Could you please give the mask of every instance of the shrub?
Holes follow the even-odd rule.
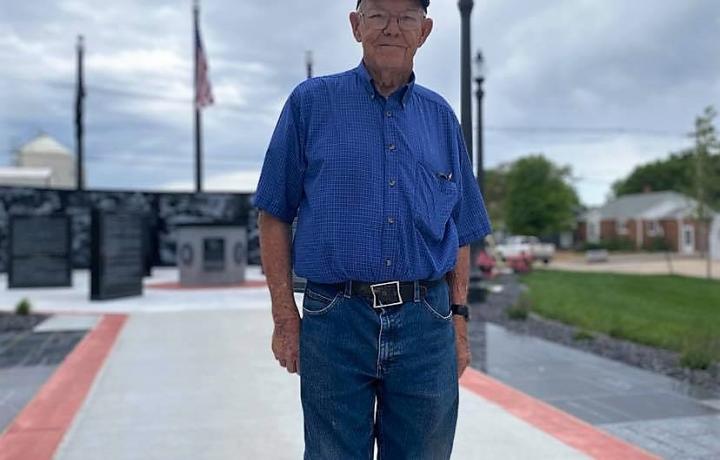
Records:
[[[583,242],[578,248],[579,252],[583,252],[591,250],[596,250],[607,249],[607,245],[602,242]]]
[[[579,330],[574,333],[573,338],[576,341],[581,341],[585,340],[590,341],[594,340],[594,336],[591,332],[584,330]]]
[[[631,240],[627,238],[612,238],[604,241],[607,250],[612,251],[634,251],[636,248],[635,243]]]
[[[596,243],[588,242],[583,243],[577,248],[582,252],[590,250],[599,250],[604,249],[610,251],[621,251],[626,252],[631,251],[635,251],[636,249],[635,243],[631,240],[627,238],[621,238],[618,237],[614,238],[604,239]]]
[[[687,350],[682,353],[680,359],[680,365],[692,369],[706,370],[712,364],[713,360],[711,356],[706,351],[698,349]]]
[[[707,369],[716,361],[720,361],[720,337],[713,335],[709,330],[701,330],[703,331],[685,340],[683,346],[680,358],[680,365],[692,369]]]
[[[666,240],[662,237],[654,237],[644,243],[644,247],[646,250],[656,252],[663,252],[671,250],[670,246]]]
[[[524,320],[528,318],[529,312],[531,308],[531,301],[528,293],[524,291],[520,296],[517,302],[511,307],[507,310],[507,314],[510,319],[519,320]]]
[[[24,298],[22,300],[18,302],[15,308],[15,314],[20,315],[26,316],[30,313],[31,309],[31,305],[28,299]]]

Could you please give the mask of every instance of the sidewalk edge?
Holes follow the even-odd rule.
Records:
[[[533,397],[514,389],[495,379],[479,371],[468,367],[461,378],[460,383],[462,387],[483,398],[498,405],[508,412],[575,449],[596,459],[615,460],[637,459],[647,460],[660,458],[639,447],[617,438],[601,430],[594,426]]]
[[[53,456],[83,403],[99,371],[104,363],[127,319],[128,315],[122,314],[106,314],[93,330],[92,329],[64,360],[49,379],[0,436],[0,460],[50,460]]]

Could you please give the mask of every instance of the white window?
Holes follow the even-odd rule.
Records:
[[[616,220],[616,234],[621,235],[626,235],[628,232],[627,223],[626,219],[620,219]]]
[[[664,232],[663,228],[658,221],[652,220],[654,221],[649,221],[648,224],[647,234],[652,237],[659,236],[664,236]]]

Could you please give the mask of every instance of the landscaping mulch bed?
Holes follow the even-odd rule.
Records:
[[[38,324],[43,321],[51,315],[45,314],[31,313],[27,315],[19,315],[7,312],[0,312],[0,333],[31,330]]]
[[[82,339],[88,331],[61,331],[33,332],[33,328],[51,315],[31,313],[27,315],[16,315],[12,313],[0,312],[0,369],[17,366],[56,365],[63,361],[65,357]]]
[[[557,343],[588,352],[671,377],[681,381],[693,384],[715,393],[720,398],[720,364],[716,363],[706,370],[692,370],[679,365],[679,353],[635,343],[598,333],[592,332],[592,338],[584,339],[576,339],[579,328],[541,317],[531,312],[525,320],[510,319],[506,311],[515,304],[525,288],[514,274],[498,276],[492,283],[504,285],[503,293],[489,293],[485,302],[474,304],[472,312],[474,319],[498,324],[511,331],[541,338]]]

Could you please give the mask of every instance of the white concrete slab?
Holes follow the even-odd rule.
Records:
[[[121,313],[202,310],[235,310],[270,309],[268,289],[264,286],[253,288],[243,288],[237,287],[210,289],[179,290],[150,288],[152,284],[178,281],[178,271],[174,268],[161,268],[153,270],[153,276],[145,280],[145,291],[143,296],[93,302],[89,301],[89,272],[85,270],[76,270],[73,275],[73,288],[47,288],[0,290],[0,311],[13,311],[17,302],[24,298],[30,299],[33,311],[52,312],[103,313]],[[259,268],[254,266],[247,269],[247,280],[265,280]],[[6,275],[2,274],[0,278],[0,286],[6,283]],[[295,299],[301,299],[303,295],[297,294]]]
[[[518,460],[537,459],[588,459],[589,457],[520,419],[516,418],[497,405],[488,401],[461,387],[458,421],[452,459],[463,460],[488,459]]]
[[[89,330],[95,327],[101,317],[100,315],[85,315],[63,314],[58,314],[50,317],[38,324],[33,328],[33,332],[47,332],[70,331],[76,331]]]
[[[189,311],[169,313],[139,313],[130,317],[113,350],[56,455],[56,459],[169,459],[178,460],[251,458],[266,459],[302,459],[303,433],[299,393],[299,377],[279,367],[270,350],[272,323],[269,310],[250,311]]]

